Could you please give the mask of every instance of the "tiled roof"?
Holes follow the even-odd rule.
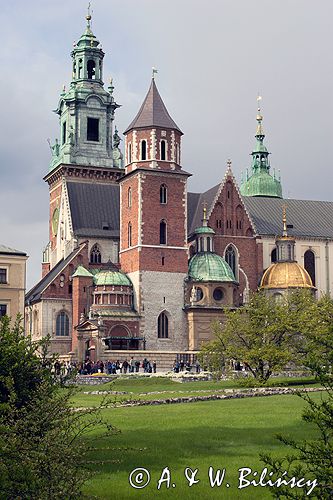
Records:
[[[333,238],[333,202],[323,201],[302,200],[259,197],[249,197],[243,196],[242,198],[256,228],[257,233],[263,235],[276,235],[281,234],[282,226],[282,208],[285,204],[287,208],[287,222],[288,226],[294,226],[289,229],[290,234],[296,237]]]
[[[203,193],[188,193],[188,235],[190,236],[198,226],[199,228],[202,224],[203,212],[203,204],[206,203],[207,205],[207,212],[209,213],[212,208],[213,203],[216,195],[221,184],[217,184],[217,185]]]
[[[68,255],[66,259],[62,259],[52,268],[50,272],[41,279],[26,295],[25,301],[26,305],[36,302],[40,299],[42,293],[52,282],[55,278],[71,261],[84,247],[85,244],[82,244],[72,252]]]
[[[154,79],[153,78],[150,87],[143,103],[138,113],[134,119],[124,132],[125,134],[131,130],[139,128],[158,127],[168,129],[174,129],[182,133],[179,128],[170,116],[157,89]]]
[[[2,244],[0,244],[0,253],[3,254],[16,255],[25,256],[28,255],[24,252],[8,247]]]
[[[77,237],[119,237],[119,185],[111,184],[75,182],[67,181],[67,188],[74,232]]]

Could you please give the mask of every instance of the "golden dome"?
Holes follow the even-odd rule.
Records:
[[[301,288],[314,289],[311,278],[306,270],[296,262],[278,262],[271,265],[265,272],[261,281],[260,288],[265,289],[276,289]]]

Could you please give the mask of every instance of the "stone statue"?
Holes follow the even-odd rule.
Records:
[[[195,301],[196,303],[197,297],[197,292],[195,286],[193,286],[191,290],[190,302],[193,304]]]
[[[71,146],[74,146],[75,144],[75,139],[73,126],[71,124],[69,134],[69,141]]]
[[[51,145],[49,138],[48,141],[52,154],[53,157],[58,157],[59,155],[60,150],[60,146],[58,142],[58,139],[55,139],[55,144],[53,145]]]
[[[115,128],[115,131],[113,137],[113,148],[116,149],[114,148],[119,148],[120,142],[121,142],[121,138],[119,137],[117,128]]]

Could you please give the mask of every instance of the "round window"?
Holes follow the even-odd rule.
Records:
[[[220,288],[216,288],[213,293],[213,297],[215,301],[221,301],[223,298],[224,297],[224,293],[222,289]]]
[[[198,301],[202,300],[202,299],[204,295],[202,289],[199,287],[197,287],[196,292],[197,290],[196,300]]]

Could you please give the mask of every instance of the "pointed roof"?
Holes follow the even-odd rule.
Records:
[[[127,128],[124,133],[125,134],[133,129],[156,127],[167,129],[173,129],[179,131],[182,135],[182,132],[170,116],[158,91],[154,78],[153,77],[150,87],[142,105],[138,113],[132,122]]]

